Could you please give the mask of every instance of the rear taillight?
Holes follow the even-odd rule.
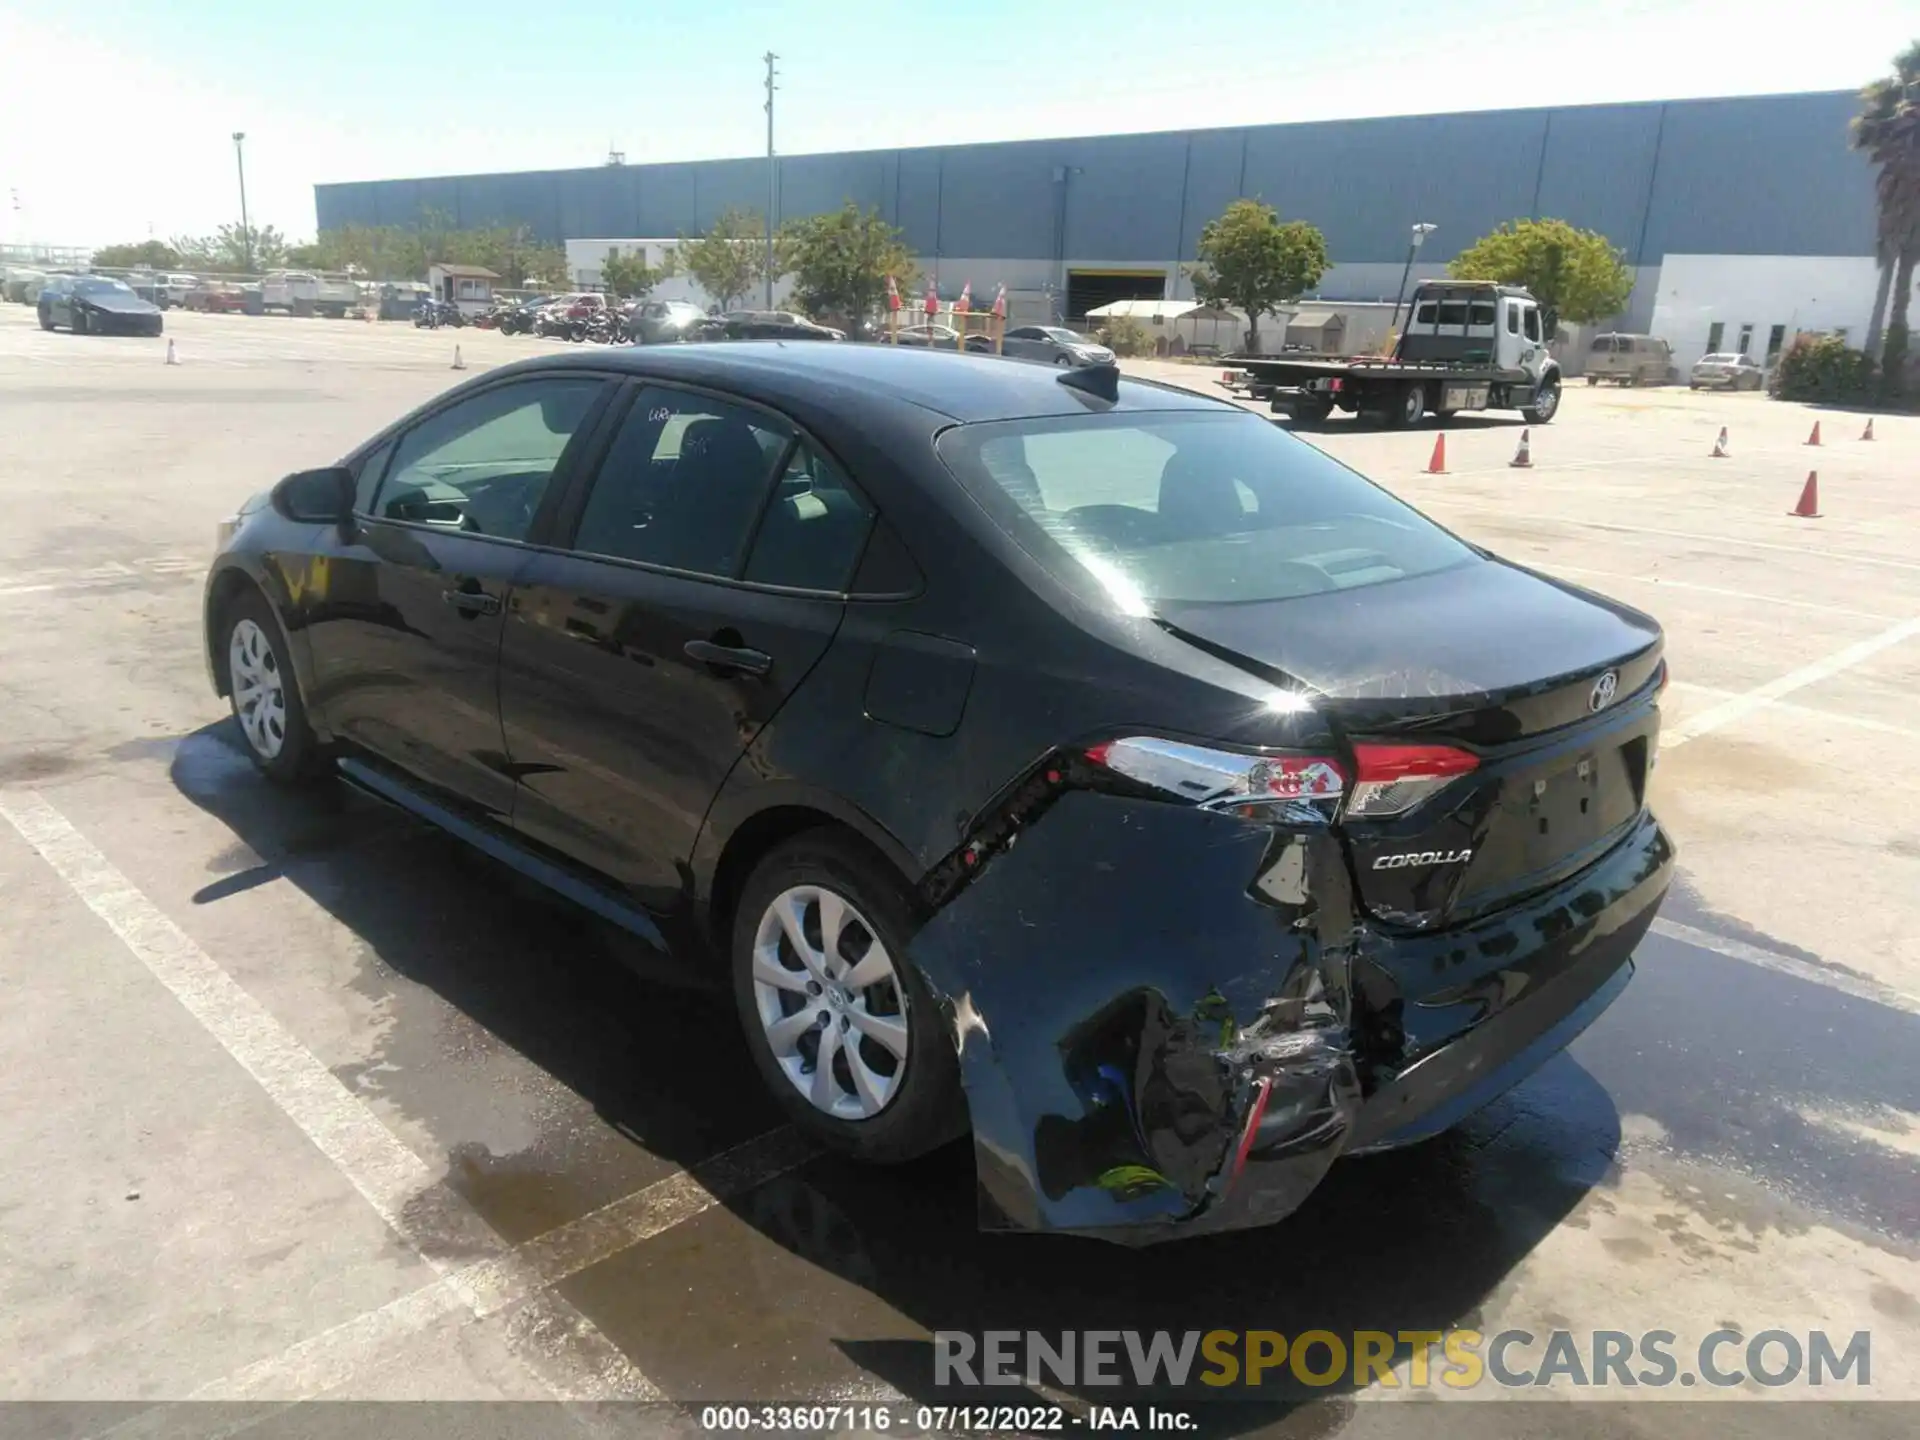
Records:
[[[1085,753],[1087,759],[1113,773],[1163,793],[1209,807],[1225,809],[1295,803],[1315,804],[1328,817],[1346,789],[1345,769],[1334,756],[1288,752],[1259,755],[1231,752],[1152,737],[1132,736],[1092,745]]]
[[[1362,819],[1388,818],[1401,815],[1430,798],[1455,779],[1476,769],[1479,761],[1473,754],[1450,746],[1359,742],[1354,745],[1356,777],[1344,811],[1348,817]]]

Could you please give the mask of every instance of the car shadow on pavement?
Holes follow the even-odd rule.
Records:
[[[1402,1335],[1476,1324],[1479,1305],[1592,1188],[1608,1184],[1621,1130],[1609,1094],[1566,1055],[1449,1135],[1413,1149],[1342,1162],[1295,1216],[1265,1229],[1130,1250],[1072,1237],[990,1234],[978,1230],[971,1147],[962,1142],[908,1166],[874,1170],[826,1156],[723,1203],[760,1236],[839,1285],[853,1284],[924,1331],[1037,1331],[1055,1344],[1063,1331],[1236,1332],[1386,1332],[1402,1360],[1417,1346]],[[781,1123],[758,1081],[725,996],[635,973],[636,945],[608,926],[426,825],[340,785],[291,794],[258,778],[225,721],[183,739],[171,764],[178,789],[233,830],[238,842],[195,902],[210,904],[270,880],[292,883],[365,944],[367,961],[351,983],[378,1003],[387,1021],[373,1062],[344,1077],[396,1105],[446,1145],[447,1181],[513,1242],[574,1217],[565,1199],[526,1204],[489,1193],[469,1138],[491,1107],[517,1103],[466,1063],[465,1049],[501,1045],[583,1101],[632,1148],[684,1168]],[[751,1261],[708,1254],[715,1298],[643,1303],[623,1275],[577,1275],[565,1292],[669,1394],[724,1394],[742,1352],[657,1368],[677,1325],[672,1305],[739,1304],[743,1351],[753,1331]],[[1083,1384],[1059,1387],[1087,1404],[1204,1404],[1203,1432],[1234,1435],[1265,1426],[1312,1402],[1331,1421],[1352,1386],[1351,1370],[1321,1387],[1276,1368],[1259,1388],[1200,1386],[1198,1357],[1188,1384],[1175,1390]],[[920,1404],[1046,1404],[1044,1390],[940,1384],[931,1340],[846,1340],[830,1303],[820,1305],[810,1335],[841,1355],[817,1373],[856,1367]],[[565,1187],[598,1163],[577,1138],[538,1160],[540,1185]],[[1313,1436],[1339,1427],[1303,1416],[1286,1431]],[[572,1212],[604,1202],[589,1187]],[[758,1372],[782,1385],[777,1364]]]

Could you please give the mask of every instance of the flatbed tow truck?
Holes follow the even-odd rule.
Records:
[[[1393,429],[1416,424],[1430,411],[1444,418],[1467,411],[1518,410],[1530,424],[1547,424],[1557,411],[1562,388],[1560,367],[1546,349],[1540,305],[1526,289],[1487,282],[1438,281],[1419,284],[1409,305],[1407,326],[1388,357],[1228,357],[1221,384],[1268,401],[1272,412],[1288,414],[1297,424],[1321,424],[1336,408]]]

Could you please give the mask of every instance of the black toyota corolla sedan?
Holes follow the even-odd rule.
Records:
[[[228,523],[205,592],[207,659],[257,765],[276,781],[335,774],[451,831],[730,985],[757,1069],[799,1126],[825,1144],[874,1161],[901,1161],[971,1131],[986,1227],[1091,1233],[1131,1243],[1274,1221],[1296,1208],[1339,1156],[1419,1141],[1451,1126],[1559,1050],[1618,994],[1672,874],[1674,847],[1646,806],[1665,677],[1660,628],[1643,613],[1480,551],[1254,413],[1116,371],[891,347],[743,342],[573,353],[493,369],[397,422],[330,467],[290,475]]]
[[[141,298],[124,282],[110,277],[84,275],[65,278],[61,284],[44,287],[37,302],[39,326],[46,331],[64,326],[76,334],[128,334],[157,337],[163,330],[162,310],[151,301]]]

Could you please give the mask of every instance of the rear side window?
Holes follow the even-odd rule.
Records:
[[[744,579],[770,585],[838,592],[846,590],[871,528],[873,512],[837,465],[804,443],[794,447],[755,536]]]
[[[1471,561],[1475,552],[1356,473],[1255,416],[1151,412],[1014,421],[954,427],[936,446],[944,463],[1014,539],[1068,581],[1097,589],[1125,613],[1149,614],[1157,603],[1233,603],[1284,599],[1428,573]]]
[[[775,464],[787,450],[792,432],[761,412],[703,395],[647,386],[637,396],[604,461],[581,516],[573,548],[582,552],[727,578],[738,576],[752,528],[766,497]]]

